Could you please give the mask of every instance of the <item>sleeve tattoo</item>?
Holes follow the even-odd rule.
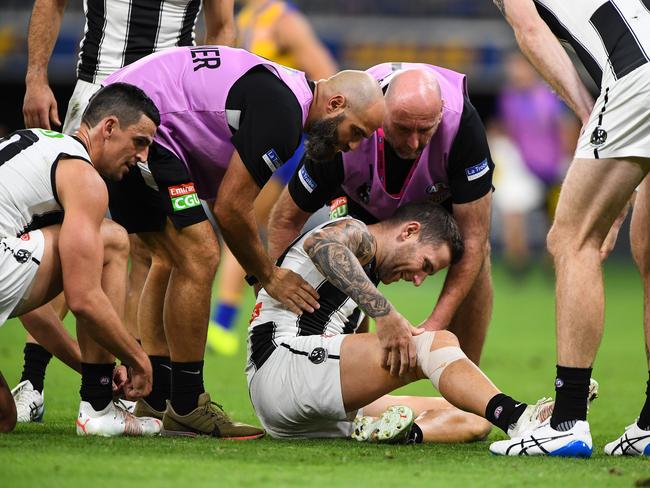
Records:
[[[371,317],[380,317],[388,314],[391,310],[391,305],[375,286],[363,270],[362,263],[368,263],[376,251],[376,242],[374,238],[368,231],[366,226],[358,221],[346,219],[328,226],[316,232],[305,241],[304,248],[320,272],[336,287],[355,301],[366,314]]]

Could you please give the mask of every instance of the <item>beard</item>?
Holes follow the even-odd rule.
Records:
[[[305,150],[305,155],[310,159],[316,161],[327,161],[331,159],[336,155],[339,144],[337,129],[340,124],[345,118],[344,113],[337,116],[319,120],[314,122],[311,127],[306,133]]]

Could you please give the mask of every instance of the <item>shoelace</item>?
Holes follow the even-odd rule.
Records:
[[[21,408],[29,410],[31,416],[32,410],[36,408],[36,402],[40,394],[36,391],[29,391],[24,389],[19,391],[14,398],[16,404],[17,410],[21,409]]]
[[[554,402],[552,398],[542,398],[536,403],[535,408],[532,413],[531,418],[537,418],[541,424],[543,422],[551,416],[554,408]]]
[[[115,417],[116,420],[119,416],[124,423],[125,428],[124,435],[142,435],[143,429],[139,419],[125,409],[120,405],[114,403]]]
[[[217,418],[217,420],[225,423],[232,423],[230,418],[223,409],[222,405],[212,401],[211,401],[205,405],[204,410],[208,415],[212,416]]]

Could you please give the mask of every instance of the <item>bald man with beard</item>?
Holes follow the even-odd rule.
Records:
[[[431,65],[407,63],[384,63],[368,70],[385,92],[386,111],[382,127],[350,153],[336,155],[332,161],[322,165],[306,156],[272,213],[269,228],[269,252],[272,257],[278,257],[295,237],[310,214],[330,203],[332,218],[349,215],[371,224],[390,217],[397,208],[411,202],[435,201],[452,213],[457,222],[464,240],[465,252],[462,259],[450,267],[443,288],[430,316],[420,326],[428,330],[450,330],[458,337],[463,350],[474,363],[479,362],[492,310],[492,293],[489,236],[493,166],[483,125],[467,94],[465,75]]]

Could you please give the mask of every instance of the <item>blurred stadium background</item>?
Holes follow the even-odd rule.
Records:
[[[486,456],[486,443],[463,446],[426,446],[414,451],[351,445],[342,441],[328,444],[327,451],[320,442],[264,443],[232,446],[208,441],[181,441],[79,439],[72,435],[72,420],[77,407],[78,377],[55,360],[48,378],[48,413],[45,425],[24,425],[10,436],[0,437],[0,469],[10,486],[32,486],[47,478],[50,486],[117,486],[136,483],[177,486],[179,473],[191,465],[193,486],[214,486],[215,473],[224,484],[294,486],[333,481],[329,465],[336,464],[337,485],[358,485],[359,479],[371,484],[430,485],[431,479],[448,485],[481,486],[496,473],[508,474],[498,482],[503,486],[595,483],[610,486],[649,486],[648,469],[642,461],[605,459],[601,453],[592,463],[573,462],[570,469],[554,469],[553,460],[528,460],[523,464]],[[487,125],[497,113],[497,98],[506,81],[505,61],[516,45],[511,31],[490,0],[293,0],[310,21],[341,67],[363,69],[384,61],[428,62],[468,74],[470,97]],[[553,333],[553,279],[550,267],[533,266],[524,286],[501,265],[501,220],[495,211],[493,235],[495,306],[483,367],[501,387],[529,400],[552,392],[551,377],[555,362]],[[642,296],[639,278],[631,264],[627,223],[605,270],[608,301],[606,335],[594,374],[601,382],[602,398],[591,414],[598,448],[615,436],[637,410],[642,397],[644,363],[642,341]],[[0,0],[0,133],[21,129],[27,52],[27,27],[33,2],[23,0]],[[68,0],[62,27],[50,64],[50,77],[62,118],[75,81],[76,55],[84,24],[82,0]],[[234,358],[208,355],[206,381],[233,415],[245,421],[254,421],[243,377],[244,351]],[[391,302],[415,323],[423,318],[442,283],[440,275],[416,290],[404,283],[386,290]],[[14,319],[0,330],[0,358],[11,385],[20,375],[23,330]],[[546,228],[545,210],[541,207],[525,215],[535,258],[542,258]],[[243,342],[246,331],[247,312],[241,313],[237,329]],[[410,393],[430,394],[430,385],[422,384],[404,390]],[[113,456],[110,463],[104,462],[107,451]],[[253,299],[248,296],[245,310],[249,310]],[[73,327],[70,315],[66,325]]]

